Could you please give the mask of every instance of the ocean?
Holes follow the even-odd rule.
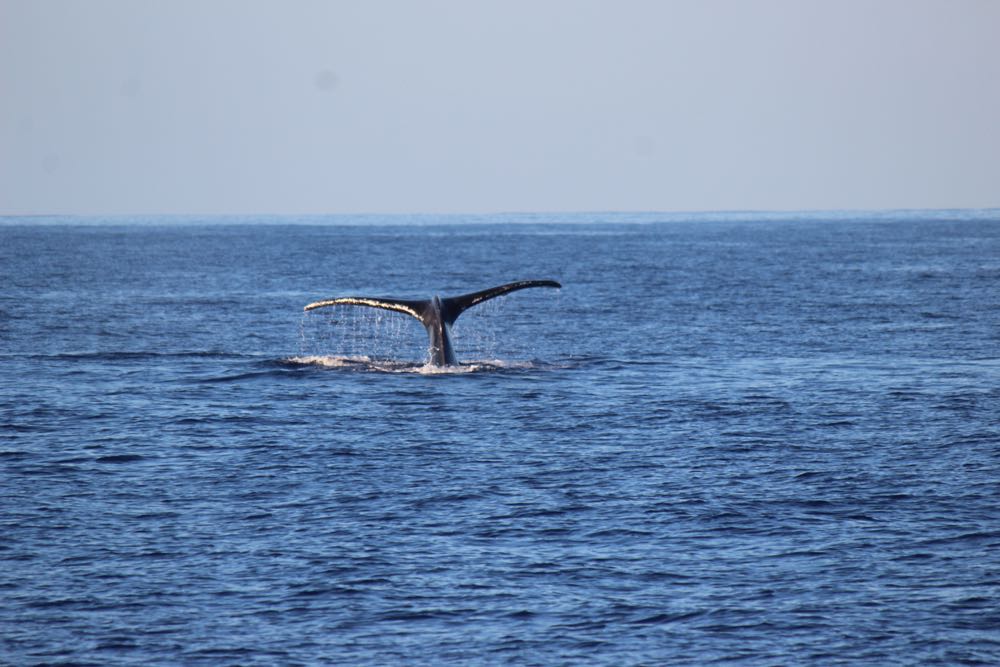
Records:
[[[0,244],[0,665],[1000,665],[1000,210],[798,213],[136,218],[1,218]],[[302,311],[307,302],[339,296],[449,297],[521,279],[555,279],[563,288],[522,290],[470,309],[454,325],[458,367],[429,367],[424,328],[403,314],[351,306]]]

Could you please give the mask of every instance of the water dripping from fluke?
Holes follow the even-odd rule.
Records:
[[[380,314],[372,321],[364,322],[360,327],[358,317],[328,318],[331,324],[336,323],[341,331],[340,335],[345,337],[353,344],[361,343],[368,345],[382,336],[373,337],[372,328],[378,334],[385,321],[397,340],[402,332],[399,320],[412,321],[407,318],[385,317],[381,311],[406,315],[420,322],[426,330],[429,344],[424,366],[435,369],[462,369],[467,373],[470,362],[460,365],[452,341],[452,326],[461,314],[473,306],[522,289],[541,287],[561,288],[561,284],[553,280],[526,280],[509,283],[464,295],[443,298],[436,295],[429,299],[402,299],[391,297],[377,297],[355,296],[336,297],[311,303],[303,308],[306,312],[329,307],[360,306],[365,308],[348,310],[361,310],[372,309]],[[321,364],[338,367],[358,356],[351,351],[346,357],[335,357]],[[392,361],[389,365],[402,363],[409,368],[412,363]],[[373,364],[373,356],[365,355],[369,365]],[[473,367],[493,364],[471,363]],[[302,343],[306,342],[303,324]],[[315,358],[323,355],[302,355]],[[438,370],[433,372],[450,372]]]

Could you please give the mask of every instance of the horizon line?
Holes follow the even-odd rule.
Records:
[[[250,213],[245,212],[211,213],[200,212],[166,213],[0,213],[0,220],[29,219],[121,220],[126,219],[271,219],[401,218],[494,218],[502,216],[522,217],[539,216],[571,216],[575,217],[587,215],[628,216],[669,216],[673,218],[684,216],[700,217],[717,216],[748,216],[759,217],[768,216],[785,217],[797,215],[821,216],[842,215],[877,215],[922,213],[927,214],[946,213],[1000,214],[1000,206],[984,207],[947,207],[855,208],[757,209],[692,209],[658,210],[626,209],[612,210],[521,210],[478,212],[380,212],[376,211],[356,212],[314,212],[310,213],[276,212]]]

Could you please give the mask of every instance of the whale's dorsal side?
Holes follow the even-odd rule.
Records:
[[[518,290],[535,287],[544,287],[561,288],[561,284],[552,280],[526,280],[506,284],[459,296],[442,299],[442,316],[449,325],[453,323],[463,311],[485,301]]]
[[[328,306],[349,305],[373,307],[407,314],[421,321],[428,333],[430,346],[429,350],[430,364],[442,366],[458,364],[450,339],[450,327],[464,311],[484,301],[518,290],[534,287],[546,287],[561,288],[561,284],[553,280],[526,280],[506,284],[480,291],[442,299],[438,297],[423,300],[399,299],[388,297],[341,297],[314,302],[304,306],[306,311]]]

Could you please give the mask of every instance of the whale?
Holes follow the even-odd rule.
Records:
[[[561,288],[561,284],[553,280],[521,280],[458,296],[442,298],[436,295],[428,299],[400,299],[388,297],[372,297],[344,296],[313,302],[304,307],[305,311],[334,306],[365,306],[399,312],[414,317],[424,325],[429,337],[429,363],[434,366],[459,365],[452,341],[450,328],[461,314],[470,308],[485,301],[522,289],[540,287]]]

